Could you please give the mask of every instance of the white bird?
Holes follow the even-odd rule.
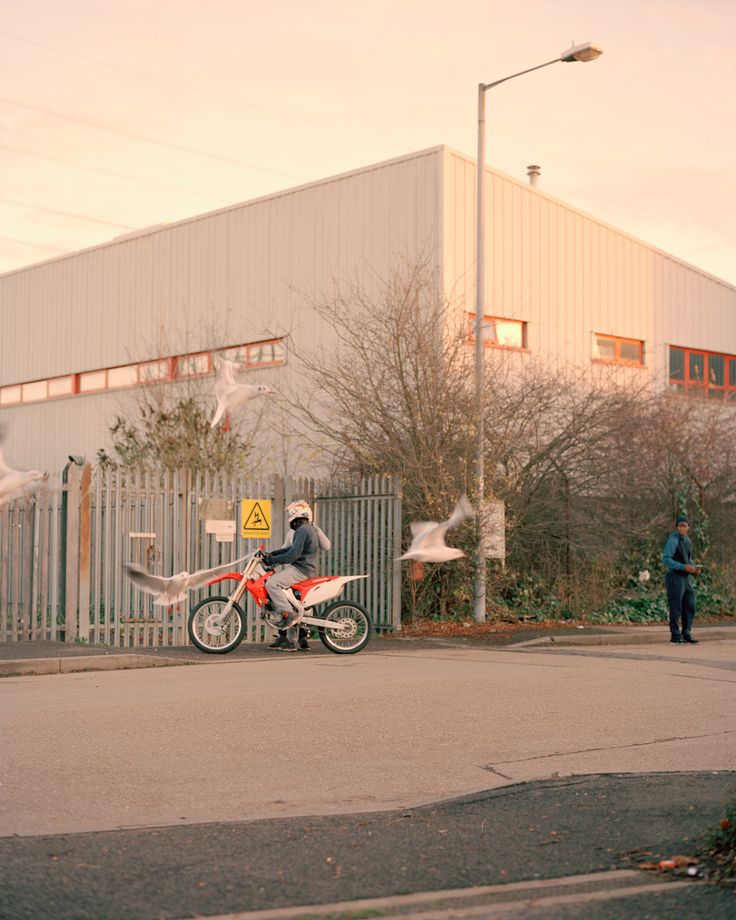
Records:
[[[650,579],[650,573],[647,569],[639,572],[638,579],[640,583],[647,583]]]
[[[269,386],[238,383],[235,378],[235,373],[240,367],[236,364],[218,356],[217,360],[218,364],[215,386],[215,395],[217,399],[217,409],[209,427],[214,428],[226,412],[231,412],[243,404],[260,396],[275,393]]]
[[[140,566],[135,564],[124,564],[123,567],[133,583],[142,591],[156,596],[155,605],[169,606],[186,599],[189,591],[205,586],[209,581],[217,575],[234,570],[237,565],[249,557],[245,556],[232,562],[208,569],[197,571],[191,574],[185,571],[168,578],[152,575]]]
[[[407,559],[423,562],[443,562],[465,556],[461,550],[445,545],[445,537],[447,530],[456,527],[466,519],[474,515],[474,511],[466,495],[462,495],[458,501],[452,514],[448,520],[442,523],[430,522],[412,522],[410,526],[412,537],[412,541],[407,552],[398,558],[402,560]]]
[[[24,471],[12,469],[5,463],[1,445],[0,447],[0,505],[7,503],[14,497],[31,493],[37,483],[48,479],[48,473],[38,470],[32,470]]]

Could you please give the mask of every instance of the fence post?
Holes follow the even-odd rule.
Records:
[[[392,500],[393,510],[393,544],[396,551],[393,554],[392,591],[392,623],[395,631],[401,631],[401,563],[396,557],[401,555],[402,525],[402,491],[401,480],[400,476],[392,475],[391,482],[393,496]]]
[[[9,591],[10,566],[6,563],[10,553],[10,533],[8,505],[0,507],[0,559],[4,560],[4,564],[0,566],[0,642],[8,641]]]
[[[66,524],[65,532],[62,536],[65,546],[65,588],[64,603],[65,641],[74,640],[77,636],[77,612],[79,593],[79,531],[80,509],[79,504],[80,478],[79,467],[72,462],[68,471],[66,493],[67,497]]]
[[[91,478],[92,468],[91,464],[87,464],[84,468],[81,475],[81,491],[79,533],[79,630],[78,634],[80,639],[88,641],[90,633],[90,577],[91,547]]]
[[[284,481],[278,474],[274,474],[273,481],[272,529],[273,545],[278,546],[283,545],[285,538],[285,525],[284,521],[285,513],[285,488]]]
[[[19,608],[19,612],[22,616],[21,623],[21,639],[31,639],[33,626],[35,619],[35,611],[33,607],[34,559],[35,500],[28,500],[24,503],[22,522],[22,586],[18,597],[23,601]]]

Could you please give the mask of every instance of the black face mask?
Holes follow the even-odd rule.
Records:
[[[295,530],[299,528],[302,524],[307,523],[307,518],[296,518],[290,522],[291,529]]]

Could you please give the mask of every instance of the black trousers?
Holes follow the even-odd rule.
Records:
[[[672,638],[679,638],[690,635],[691,628],[695,613],[695,595],[688,576],[678,574],[672,571],[668,571],[665,576],[665,584],[667,592],[669,611],[669,624]]]

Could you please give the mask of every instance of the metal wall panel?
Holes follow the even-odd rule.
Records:
[[[0,385],[282,335],[292,337],[287,367],[255,372],[253,377],[287,392],[298,383],[297,351],[330,346],[330,329],[316,321],[311,302],[329,297],[334,283],[360,283],[369,290],[403,257],[411,261],[421,255],[441,267],[445,292],[459,321],[475,304],[475,162],[443,146],[140,234],[0,277]],[[488,169],[487,272],[487,312],[527,322],[529,352],[556,366],[590,367],[593,333],[599,332],[645,340],[647,369],[626,372],[660,379],[666,371],[668,343],[736,353],[736,289],[524,183]],[[58,469],[68,452],[92,454],[104,444],[111,415],[130,397],[117,392],[0,409],[0,419],[9,427],[8,458],[20,465]]]
[[[329,329],[317,322],[309,301],[329,298],[335,281],[376,289],[376,279],[387,279],[398,258],[415,259],[421,253],[438,262],[440,148],[436,148],[208,214],[0,276],[0,386],[174,354],[284,335],[293,337],[287,368],[254,373],[254,378],[287,392],[295,383],[295,353],[329,343]],[[16,464],[55,469],[68,452],[91,455],[106,442],[106,428],[118,405],[128,397],[117,392],[0,409],[0,417],[10,428],[8,450]]]
[[[486,313],[527,321],[529,351],[554,367],[591,367],[592,337],[595,332],[644,340],[646,368],[623,372],[662,381],[667,369],[667,345],[672,344],[736,354],[736,288],[572,207],[523,182],[487,168],[486,267]],[[443,214],[443,259],[446,291],[458,312],[475,311],[475,160],[444,147]]]

